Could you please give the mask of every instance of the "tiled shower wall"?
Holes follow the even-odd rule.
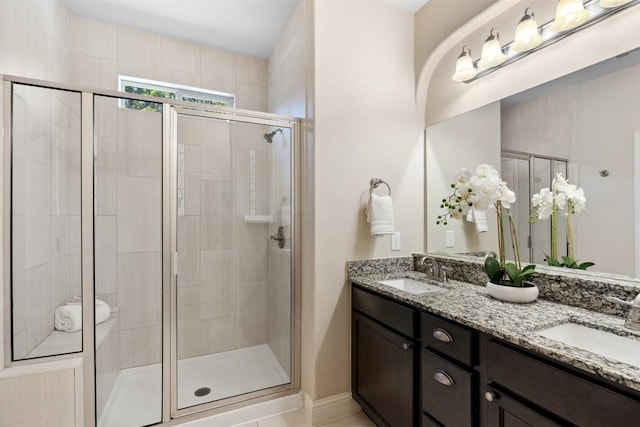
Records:
[[[70,19],[69,14],[61,1],[53,0],[38,2],[26,2],[18,0],[2,0],[0,4],[0,74],[12,75],[66,82],[69,77],[69,35],[67,31],[60,31],[61,28],[68,28]],[[0,332],[0,362],[4,359],[4,345],[3,331]],[[0,120],[0,135],[4,130],[4,123]],[[0,306],[0,312],[3,312],[4,302]],[[5,205],[5,213],[8,214],[8,207]],[[0,364],[0,369],[4,368],[4,362]],[[27,21],[31,25],[23,25]],[[3,298],[0,294],[0,303]]]
[[[267,226],[253,224],[237,229],[237,239],[233,234],[237,215],[247,214],[242,197],[235,195],[249,172],[238,172],[235,184],[232,172],[248,167],[251,138],[257,141],[257,164],[265,166],[263,134],[268,130],[254,125],[255,130],[247,130],[245,125],[220,125],[199,121],[195,126],[179,126],[179,144],[184,144],[185,168],[185,216],[179,220],[179,235],[185,248],[180,257],[179,322],[180,356],[185,357],[266,342],[266,293],[259,283],[266,283],[266,264]],[[160,361],[160,353],[153,351],[160,343],[160,313],[152,303],[160,290],[160,257],[154,253],[161,237],[152,233],[152,224],[144,221],[127,223],[125,203],[134,203],[139,217],[159,221],[158,174],[150,169],[159,162],[160,146],[151,153],[151,145],[161,142],[158,125],[148,123],[153,113],[121,111],[116,115],[117,125],[105,125],[106,135],[98,135],[98,180],[99,184],[96,229],[105,244],[97,245],[96,280],[97,292],[111,304],[120,308],[121,344],[121,368]],[[263,60],[163,36],[72,16],[71,76],[76,83],[106,89],[116,89],[119,74],[236,93],[236,108],[266,111],[267,62]],[[127,281],[154,283],[154,288],[132,296]],[[146,170],[137,170],[132,159],[139,158]],[[237,260],[240,256],[250,263],[242,268]],[[258,179],[259,184],[266,184],[267,179]],[[144,136],[145,144],[135,143]],[[120,194],[120,189],[127,189],[127,194]]]
[[[162,131],[161,113],[119,108],[117,100],[103,97],[96,97],[95,105],[96,165],[96,216],[95,225],[96,269],[95,284],[97,297],[108,302],[113,309],[119,309],[120,341],[120,367],[125,368],[161,361],[161,303],[162,299],[161,242],[162,230],[161,221]]]
[[[184,214],[178,216],[178,354],[180,358],[190,357],[266,343],[267,224],[246,224],[243,220],[251,205],[250,169],[253,156],[255,171],[255,207],[258,214],[269,214],[268,192],[269,182],[270,147],[261,136],[267,129],[260,125],[178,116],[178,144],[184,155],[184,186]]]
[[[81,295],[80,274],[81,268],[80,243],[80,94],[20,85],[15,87],[13,101],[13,142],[12,153],[13,187],[12,224],[13,262],[12,275],[14,359],[24,358],[54,330],[54,312],[57,307]],[[62,351],[81,351],[81,340],[78,334],[76,344]]]

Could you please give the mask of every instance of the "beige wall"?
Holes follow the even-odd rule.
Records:
[[[479,57],[482,45],[487,36],[487,28],[499,27],[503,45],[512,40],[516,25],[526,7],[533,6],[539,25],[554,18],[554,4],[545,0],[518,1],[514,0],[499,0],[444,40],[430,57],[421,72],[418,85],[418,96],[426,107],[426,123],[430,125],[530,88],[640,46],[640,8],[632,7],[580,32],[524,58],[470,84],[455,82],[451,79],[457,57],[465,44],[470,46],[474,59]]]
[[[350,287],[345,278],[345,260],[407,254],[423,249],[423,113],[415,108],[413,58],[413,15],[375,0],[351,1],[330,0],[315,2],[315,63],[314,178],[315,182],[314,213],[314,273],[311,282],[303,283],[303,291],[312,293],[313,304],[311,324],[303,324],[303,333],[310,333],[303,387],[314,400],[350,391]],[[390,252],[390,237],[371,237],[365,218],[365,207],[371,177],[381,177],[390,184],[394,201],[395,229],[402,233],[402,251]]]
[[[488,163],[499,169],[500,165],[494,161],[500,156],[500,103],[496,102],[463,115],[429,127],[426,133],[426,225],[427,245],[428,251],[463,252],[497,250],[496,217],[493,211],[487,211],[487,223],[489,230],[483,233],[476,233],[475,224],[462,220],[450,220],[448,225],[436,224],[437,216],[445,212],[440,206],[444,197],[451,193],[451,185],[458,171],[463,167],[474,173],[476,166],[482,163]],[[446,247],[446,231],[453,231],[455,246],[451,248]]]

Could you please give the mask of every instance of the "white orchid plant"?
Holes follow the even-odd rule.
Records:
[[[520,261],[516,231],[510,209],[516,198],[514,193],[501,178],[497,170],[492,165],[482,164],[476,167],[475,175],[463,167],[455,178],[455,182],[451,184],[452,192],[442,200],[441,208],[446,209],[445,213],[438,216],[436,224],[448,225],[448,219],[460,219],[469,214],[471,209],[485,210],[491,207],[495,209],[497,216],[498,248],[498,258],[490,256],[485,257],[485,271],[492,283],[521,287],[525,285],[525,280],[533,274],[536,265],[528,265],[522,268]],[[505,238],[503,220],[505,210],[507,215],[512,246],[515,262],[506,262],[505,257]]]
[[[571,183],[558,172],[552,182],[551,188],[542,188],[539,193],[534,195],[531,200],[533,212],[531,218],[531,222],[551,218],[551,231],[550,254],[545,254],[545,260],[548,265],[584,270],[596,264],[592,262],[585,262],[579,263],[575,260],[572,233],[571,216],[582,212],[586,206],[586,199],[583,188]],[[558,213],[563,210],[566,224],[567,256],[561,256],[562,262],[558,258],[557,229]]]

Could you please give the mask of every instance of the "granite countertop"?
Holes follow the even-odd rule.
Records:
[[[640,392],[640,368],[624,363],[538,335],[537,331],[568,322],[576,323],[612,332],[640,340],[640,332],[624,328],[624,319],[614,316],[541,299],[529,304],[517,304],[502,302],[490,297],[484,287],[454,280],[436,284],[444,290],[422,294],[413,294],[379,283],[379,281],[406,277],[418,280],[427,280],[427,276],[423,273],[415,271],[404,271],[382,274],[366,273],[349,277],[351,281],[365,288],[420,309],[431,312],[504,340],[631,388]]]

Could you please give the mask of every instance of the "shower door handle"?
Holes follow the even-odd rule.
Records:
[[[176,252],[171,252],[171,274],[175,276],[179,275],[178,274],[178,253]]]
[[[277,231],[278,232],[274,235],[270,235],[270,239],[278,242],[278,247],[282,249],[285,245],[285,241],[284,228],[283,226],[280,226]]]

